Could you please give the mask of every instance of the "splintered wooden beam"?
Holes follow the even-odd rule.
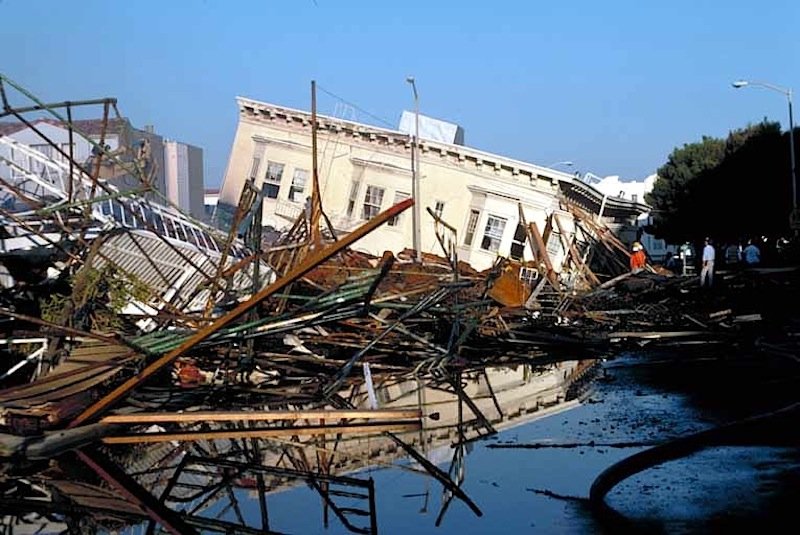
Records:
[[[101,477],[117,492],[128,501],[140,508],[154,521],[163,526],[165,530],[176,535],[188,535],[198,533],[195,529],[186,523],[182,515],[170,509],[163,503],[158,500],[132,477],[96,449],[77,450],[77,456],[97,474]]]
[[[369,419],[394,420],[408,420],[421,418],[421,411],[417,409],[401,410],[354,410],[307,410],[261,411],[203,411],[176,413],[145,413],[115,414],[102,417],[99,422],[103,424],[141,424],[164,423],[192,423],[208,421],[288,421],[301,419],[310,420]]]
[[[551,213],[549,217],[546,219],[545,226],[541,234],[542,239],[545,246],[549,241],[552,230],[552,220],[553,214]]]
[[[594,286],[600,285],[600,281],[587,265],[584,262],[576,248],[573,240],[567,240],[565,232],[559,218],[553,213],[553,217],[559,230],[559,232],[572,260],[581,271],[581,273],[591,281]]]
[[[231,311],[199,331],[176,348],[148,365],[140,373],[124,382],[85,410],[69,424],[69,428],[80,425],[111,406],[129,393],[136,387],[179,357],[246,313],[264,300],[288,286],[320,264],[371,232],[387,221],[401,213],[413,205],[413,199],[406,199],[381,213],[338,241],[328,245],[307,257],[283,277],[264,288]]]
[[[402,432],[415,431],[419,430],[421,426],[420,422],[399,421],[394,423],[387,423],[351,425],[303,426],[279,427],[264,429],[229,430],[209,431],[195,431],[160,433],[143,433],[106,437],[101,440],[106,444],[127,444],[156,443],[178,441],[223,440],[236,440],[250,438],[260,438],[265,439],[279,437],[292,437],[300,435],[339,434],[378,434],[391,431]]]
[[[541,256],[538,250],[538,247],[533,238],[525,216],[522,204],[518,203],[519,220],[525,231],[528,239],[528,244],[531,250],[534,261],[538,266],[541,260],[540,257]]]
[[[535,222],[531,222],[528,226],[528,233],[532,248],[538,249],[538,257],[544,262],[546,269],[546,276],[552,287],[558,292],[559,286],[557,276],[554,270],[542,236],[539,232],[538,227]]]

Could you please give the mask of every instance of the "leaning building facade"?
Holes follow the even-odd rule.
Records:
[[[509,256],[515,241],[519,242],[520,205],[527,223],[536,222],[542,229],[550,213],[557,213],[565,233],[574,232],[573,217],[562,202],[567,199],[600,216],[615,229],[635,226],[635,217],[647,207],[621,199],[610,199],[570,174],[459,145],[421,138],[419,149],[420,248],[425,253],[443,254],[434,231],[435,220],[428,212],[428,208],[456,230],[458,258],[481,270],[490,267],[499,256]],[[318,168],[322,206],[337,233],[347,233],[378,213],[412,195],[412,138],[406,133],[326,116],[317,115]],[[312,113],[240,97],[237,101],[239,121],[219,198],[220,203],[235,207],[248,178],[264,192],[263,223],[278,230],[288,227],[302,212],[312,184]],[[396,253],[412,247],[412,213],[408,210],[355,244],[355,249],[377,255],[389,250]]]

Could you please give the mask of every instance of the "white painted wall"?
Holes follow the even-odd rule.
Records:
[[[164,140],[164,149],[166,194],[168,199],[182,210],[199,219],[204,218],[203,197],[204,186],[203,173],[203,158],[202,149],[175,140]]]

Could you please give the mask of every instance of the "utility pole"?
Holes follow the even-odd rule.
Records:
[[[412,210],[412,238],[413,248],[415,252],[415,262],[422,263],[421,239],[420,224],[420,187],[419,182],[420,174],[419,169],[420,165],[419,156],[419,100],[414,76],[409,76],[406,80],[411,84],[414,96],[415,112],[415,135],[413,136],[412,151],[412,196],[414,203]]]

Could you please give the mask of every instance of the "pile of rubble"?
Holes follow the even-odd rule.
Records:
[[[700,315],[689,301],[697,281],[660,275],[651,267],[643,274],[629,275],[627,248],[591,216],[564,200],[577,230],[567,233],[557,214],[551,214],[541,232],[520,213],[519,235],[532,254],[532,261],[499,259],[492,269],[480,273],[458,259],[454,230],[431,211],[442,256],[425,254],[420,264],[409,251],[377,258],[350,250],[353,243],[411,206],[412,200],[401,202],[346,235],[337,237],[322,209],[315,170],[310,213],[302,213],[287,232],[266,245],[260,219],[264,194],[250,182],[243,192],[229,232],[224,233],[159,202],[152,186],[153,165],[144,146],[133,155],[107,149],[102,134],[89,161],[80,162],[27,119],[26,113],[44,111],[69,128],[74,107],[102,105],[105,125],[117,102],[112,99],[14,107],[3,92],[3,117],[12,116],[36,131],[58,159],[15,145],[27,158],[0,157],[12,176],[0,177],[2,238],[0,307],[5,368],[0,381],[0,457],[39,460],[71,450],[112,488],[124,489],[138,509],[176,533],[231,528],[205,519],[190,525],[144,489],[147,478],[129,476],[109,459],[113,451],[96,445],[205,444],[203,457],[179,448],[182,464],[164,469],[163,497],[187,466],[212,466],[222,475],[257,468],[254,484],[263,495],[265,475],[300,479],[314,486],[347,526],[346,511],[334,505],[328,485],[339,483],[374,491],[364,481],[333,476],[330,470],[342,437],[379,434],[415,460],[449,493],[480,513],[450,474],[444,473],[400,435],[429,426],[421,401],[424,389],[442,390],[459,402],[457,445],[495,431],[492,421],[465,390],[465,377],[485,377],[486,387],[502,417],[486,366],[524,366],[530,371],[580,357],[597,357],[614,339],[653,339],[654,326],[690,326],[695,334],[735,328],[747,318],[729,307]],[[379,411],[378,394],[396,383],[420,394],[419,407]],[[273,465],[264,459],[277,440],[317,451],[316,466],[284,444]],[[106,487],[94,486],[96,500],[111,500]],[[125,191],[114,185],[121,176],[138,186]],[[588,367],[581,365],[568,381],[580,381]],[[475,418],[468,426],[461,414],[462,403]],[[0,85],[18,87],[2,76]]]

